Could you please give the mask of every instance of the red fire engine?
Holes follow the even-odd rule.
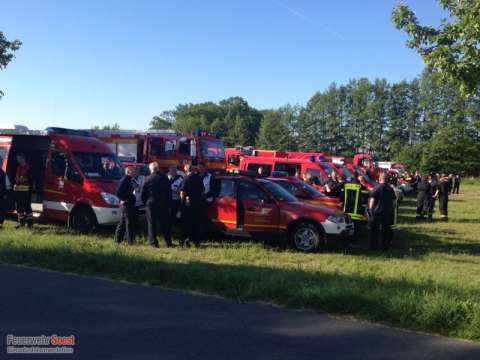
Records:
[[[92,133],[107,144],[117,155],[122,162],[144,163],[145,164],[153,161],[157,161],[162,169],[166,169],[171,166],[179,165],[181,163],[186,163],[203,161],[210,170],[225,170],[225,151],[223,141],[217,136],[213,136],[207,132],[203,131],[199,131],[194,135],[183,135],[173,130],[149,130],[145,131],[129,130],[93,130]]]
[[[48,128],[44,131],[32,131],[23,126],[14,126],[7,129],[0,129],[0,154],[4,160],[3,168],[12,182],[18,166],[15,155],[24,154],[30,169],[29,179],[34,216],[51,220],[68,222],[69,226],[81,232],[89,232],[97,225],[117,223],[119,216],[119,200],[115,195],[119,181],[123,175],[123,169],[115,154],[101,141],[91,136],[87,132],[60,128]]]

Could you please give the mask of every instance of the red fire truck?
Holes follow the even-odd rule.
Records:
[[[32,131],[25,127],[15,126],[6,129],[0,129],[0,154],[4,160],[2,167],[12,181],[15,177],[17,165],[16,155],[23,152],[30,167],[29,178],[34,216],[50,220],[67,222],[69,226],[81,232],[89,232],[98,225],[118,223],[119,215],[119,199],[114,195],[123,174],[123,168],[116,156],[103,142],[91,136],[88,132],[59,128],[48,128],[44,131]]]
[[[145,131],[135,130],[92,130],[93,134],[106,143],[119,158],[123,162],[143,163],[145,164],[153,161],[157,161],[162,169],[166,169],[171,166],[179,165],[181,163],[186,163],[203,161],[209,169],[216,171],[225,170],[225,151],[223,142],[218,136],[214,136],[204,131],[199,131],[194,135],[183,135],[173,130],[149,130]]]
[[[243,149],[235,148],[230,148],[225,150],[227,161],[227,171],[231,172],[236,171],[244,171],[257,172],[261,166],[265,176],[270,176],[274,171],[279,172],[285,172],[289,174],[297,173],[301,176],[309,172],[313,177],[318,179],[320,190],[323,190],[323,186],[328,179],[328,175],[320,163],[315,161],[315,159],[297,158],[293,159],[289,158],[288,153],[280,151],[275,151],[257,150],[250,148]]]

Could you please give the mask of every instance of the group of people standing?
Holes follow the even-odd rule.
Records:
[[[141,193],[141,204],[145,206],[145,212],[149,243],[155,247],[159,246],[157,235],[163,235],[167,247],[173,246],[171,231],[173,225],[180,225],[182,232],[180,246],[189,245],[191,241],[195,246],[199,245],[203,233],[201,226],[206,215],[205,210],[206,205],[213,200],[216,190],[216,184],[213,174],[209,173],[204,163],[193,166],[187,163],[182,170],[173,165],[168,172],[163,172],[156,161],[149,164],[150,174],[145,180]],[[138,207],[136,193],[139,189],[135,181],[136,171],[133,166],[126,166],[125,175],[118,189],[117,194],[121,202],[121,217],[115,233],[115,241],[119,243],[125,240],[131,244],[135,241],[138,224]]]
[[[425,219],[432,220],[436,201],[438,199],[439,204],[440,220],[448,220],[448,203],[450,194],[458,194],[460,186],[461,179],[459,175],[456,176],[443,174],[441,175],[431,174],[427,176],[422,176],[417,172],[413,178],[413,185],[415,190],[417,191],[416,214],[416,219]]]
[[[19,228],[24,226],[31,227],[33,226],[33,214],[31,202],[30,165],[27,162],[24,154],[20,153],[16,155],[16,160],[18,164],[15,174],[13,185],[8,176],[2,169],[3,159],[0,155],[0,227],[3,225],[8,208],[9,200],[8,196],[13,187],[13,193],[18,220],[16,228]]]

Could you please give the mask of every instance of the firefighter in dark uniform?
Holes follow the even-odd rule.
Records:
[[[440,219],[443,220],[447,220],[448,218],[448,208],[449,184],[449,180],[447,176],[446,175],[442,175],[438,185],[439,191],[438,198],[439,196],[439,201]]]
[[[142,196],[142,201],[146,206],[146,216],[148,228],[148,235],[150,244],[155,247],[159,246],[157,238],[157,228],[159,228],[164,238],[167,247],[172,247],[171,232],[171,207],[172,195],[171,186],[168,178],[165,174],[161,173],[157,162],[151,162],[149,166],[151,173],[146,179],[143,187]]]
[[[379,183],[371,193],[369,201],[368,208],[370,227],[370,246],[372,250],[376,250],[378,247],[378,236],[381,228],[382,246],[383,250],[389,250],[393,236],[393,232],[391,226],[393,222],[393,215],[396,196],[394,191],[388,183],[388,175],[385,173],[381,173],[379,177]]]
[[[125,171],[125,175],[122,180],[117,191],[117,195],[121,202],[121,217],[117,226],[114,239],[116,243],[121,243],[124,239],[130,244],[134,243],[136,235],[136,231],[138,219],[138,214],[135,206],[136,202],[136,197],[134,193],[135,188],[133,182],[133,178],[135,175],[135,168],[128,166]]]
[[[11,189],[9,180],[7,174],[3,171],[2,167],[3,161],[3,159],[0,155],[0,228],[2,227],[4,222],[6,213],[8,209],[8,193]]]
[[[428,214],[429,210],[431,194],[431,187],[426,176],[424,176],[417,184],[417,189],[416,212],[416,219],[423,219],[425,216],[425,214]]]
[[[186,242],[188,246],[189,241],[193,242],[195,246],[198,246],[200,241],[200,236],[202,228],[202,213],[205,209],[202,208],[203,200],[203,196],[205,188],[201,177],[190,164],[186,164],[184,169],[187,176],[186,177],[181,191],[182,209],[182,222],[183,238],[180,243],[183,246]]]
[[[456,174],[453,180],[453,188],[452,193],[455,194],[459,194],[459,190],[460,186],[461,178],[459,174]]]
[[[18,154],[16,157],[18,164],[15,177],[14,194],[18,219],[17,228],[27,225],[29,227],[33,227],[33,213],[31,205],[30,173],[30,167],[25,158],[25,154]]]
[[[429,200],[428,219],[432,220],[435,207],[435,203],[439,193],[438,184],[437,178],[436,178],[435,174],[432,174],[428,177],[428,181],[430,185],[430,196]]]

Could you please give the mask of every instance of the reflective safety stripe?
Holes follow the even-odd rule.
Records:
[[[14,191],[29,191],[29,186],[27,185],[21,185],[15,184],[14,187]]]

